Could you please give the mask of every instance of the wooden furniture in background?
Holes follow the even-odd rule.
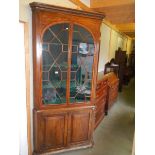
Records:
[[[113,72],[117,75],[116,76],[120,75],[118,74],[119,72],[119,65],[115,63],[115,60],[113,59],[111,59],[111,61],[106,63],[105,65],[104,74],[111,73],[109,72]]]
[[[135,52],[134,51],[130,54],[129,55],[129,61],[128,59],[129,63],[130,64],[128,64],[132,71],[132,76],[131,74],[132,78],[135,74]]]
[[[119,50],[115,51],[115,61],[117,65],[118,63],[119,67],[118,75],[119,79],[119,90],[121,93],[122,90],[124,77],[125,69],[127,65],[127,58],[126,51],[122,51],[121,49],[117,49]]]
[[[30,4],[32,11],[33,33],[33,60],[34,104],[34,108],[33,112],[34,118],[33,124],[34,136],[34,154],[40,154],[61,152],[76,149],[90,147],[93,145],[93,136],[95,116],[95,99],[98,59],[100,36],[100,26],[103,18],[103,14],[65,8],[34,2]]]
[[[115,102],[116,102],[118,95],[119,80],[117,76],[112,72],[110,73],[105,75],[104,78],[107,79],[108,83],[108,90],[107,101],[106,112],[108,112],[108,111]]]
[[[123,84],[127,85],[129,83],[130,79],[134,77],[135,73],[135,55],[133,50],[132,53],[128,55],[128,63],[125,69],[124,74],[123,80]]]

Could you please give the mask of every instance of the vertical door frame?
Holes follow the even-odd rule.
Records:
[[[32,155],[32,150],[31,135],[31,115],[30,100],[30,60],[29,45],[29,27],[27,22],[19,21],[20,24],[21,22],[24,26],[24,41],[25,57],[25,72],[26,88],[26,106],[27,122],[27,135],[28,151],[28,155]]]

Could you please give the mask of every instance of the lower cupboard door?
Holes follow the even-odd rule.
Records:
[[[91,142],[92,134],[93,130],[93,126],[92,111],[84,111],[80,112],[72,112],[69,117],[69,127],[68,144],[71,145],[83,145],[85,143],[90,144]]]
[[[57,149],[61,149],[61,148],[65,147],[66,140],[67,126],[67,122],[66,124],[67,118],[67,114],[53,114],[45,115],[47,114],[42,114],[37,117],[37,121],[36,130],[38,131],[34,131],[37,133],[36,142],[35,149],[36,147],[36,152],[41,152],[45,150],[53,149],[53,150]]]

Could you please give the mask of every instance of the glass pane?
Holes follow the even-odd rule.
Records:
[[[72,50],[71,68],[71,72],[70,91],[70,102],[73,103],[77,103],[86,102],[90,101],[91,92],[92,80],[92,71],[94,55],[94,45],[93,38],[90,32],[88,31],[84,28],[80,26],[76,25],[74,25],[73,30],[73,38],[72,43],[73,41]]]
[[[46,104],[64,104],[66,101],[66,82],[67,78],[68,54],[68,44],[69,28],[69,24],[56,24],[56,25],[49,27],[45,32],[43,36],[42,53],[42,80],[42,91],[43,103]]]

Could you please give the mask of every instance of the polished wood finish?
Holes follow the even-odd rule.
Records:
[[[34,150],[34,154],[40,154],[48,152],[58,152],[62,150],[62,149],[69,150],[72,148],[79,148],[85,146],[90,148],[93,144],[92,135],[94,127],[94,107],[88,107],[86,108],[79,108],[77,109],[73,108],[54,110],[45,110],[37,111],[39,110],[34,110],[34,145],[35,146]]]
[[[107,81],[108,83],[107,79],[103,78],[101,80],[98,80],[97,84],[96,93],[96,111],[95,124],[95,128],[97,127],[104,117],[106,109],[107,98],[108,92],[108,85]],[[101,76],[103,77],[103,75]]]
[[[106,114],[107,116],[108,111],[116,101],[118,96],[118,88],[119,80],[116,75],[112,72],[108,73],[104,75],[104,73],[103,72],[99,72],[98,75],[98,79],[96,91],[96,102],[95,125],[95,129],[98,126],[103,119]]]
[[[30,5],[32,9],[42,10],[46,11],[44,10],[51,12],[56,12],[54,13],[59,12],[63,13],[67,14],[66,13],[68,14],[77,15],[78,17],[81,16],[89,17],[90,18],[102,20],[105,16],[103,13],[100,13],[89,10],[90,11],[86,11],[73,9],[62,7],[51,5],[46,4],[42,3],[35,2],[31,3],[30,4]]]
[[[111,72],[109,73],[105,75],[104,74],[104,78],[108,80],[108,90],[107,101],[106,112],[108,112],[108,111],[112,105],[116,102],[118,95],[119,80],[115,73]]]
[[[94,39],[95,48],[93,69],[92,78],[93,79],[92,84],[92,94],[91,103],[93,103],[95,99],[95,92],[97,75],[98,57],[100,38],[100,28],[101,20],[104,16],[100,14],[96,14],[92,12],[87,12],[79,10],[69,9],[58,7],[46,5],[44,3],[43,7],[42,4],[38,3],[31,3],[30,6],[32,7],[33,15],[32,13],[33,27],[33,60],[34,86],[34,103],[35,101],[34,107],[37,109],[45,109],[54,108],[54,106],[49,105],[44,106],[42,102],[42,97],[41,99],[42,93],[42,85],[41,81],[42,77],[41,69],[42,63],[41,65],[42,59],[42,54],[41,47],[42,41],[42,36],[47,27],[51,26],[51,24],[62,23],[66,23],[64,22],[70,23],[74,23],[80,25],[88,30],[92,35]],[[64,104],[60,106],[64,107],[71,106],[73,105],[69,105]],[[71,40],[70,42],[69,49],[69,54],[71,51]],[[66,93],[69,94],[69,91]],[[55,105],[56,108],[58,106],[56,105]],[[81,105],[76,105],[79,106]]]
[[[56,148],[61,148],[65,146],[66,141],[67,127],[67,122],[66,124],[67,118],[67,113],[54,112],[44,111],[39,112],[34,110],[35,124],[35,136],[35,141],[34,145],[35,147],[34,149],[35,153],[40,153],[44,150],[46,150]]]
[[[61,152],[71,150],[82,148],[91,147],[93,144],[93,136],[95,116],[95,101],[96,91],[95,93],[97,78],[97,72],[98,60],[100,37],[100,25],[104,16],[103,14],[85,11],[79,10],[69,9],[61,7],[55,6],[39,3],[34,2],[30,4],[32,10],[33,32],[33,72],[34,94],[34,122],[34,154],[40,154]],[[44,33],[47,28],[58,23],[68,23],[70,26],[69,32],[68,55],[67,86],[66,95],[66,103],[62,104],[51,104],[45,105],[42,100],[42,38]],[[92,78],[91,97],[90,101],[86,103],[84,102],[79,104],[77,103],[69,103],[70,89],[70,72],[71,68],[72,46],[72,39],[73,23],[81,26],[88,30],[91,34],[93,36],[95,48],[94,55],[94,60],[92,74]]]
[[[90,143],[91,141],[92,136],[92,132],[91,130],[93,129],[94,125],[93,115],[94,111],[87,109],[86,110],[76,111],[72,111],[69,116],[69,136],[70,134],[69,139],[69,145],[78,145],[84,143]]]

